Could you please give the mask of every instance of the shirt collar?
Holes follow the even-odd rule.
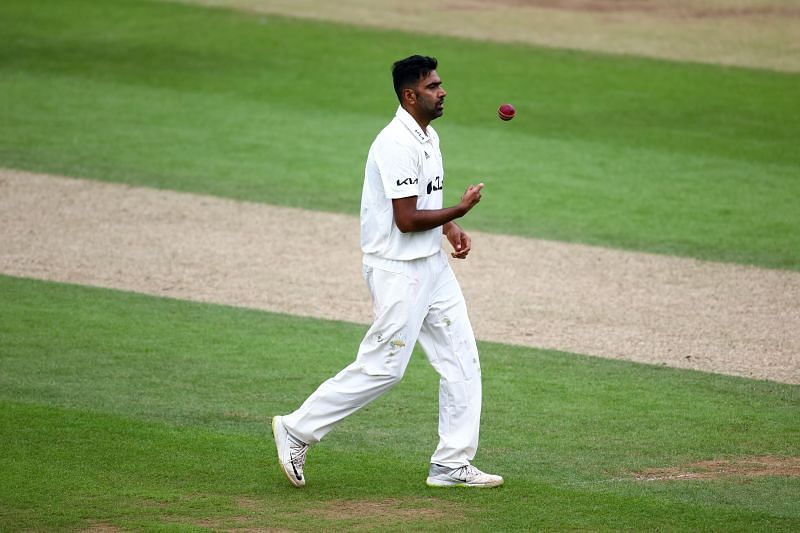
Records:
[[[426,134],[413,117],[402,106],[398,106],[396,116],[400,121],[412,134],[420,143],[424,143],[430,141],[430,136]]]

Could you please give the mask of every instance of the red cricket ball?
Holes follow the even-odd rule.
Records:
[[[514,106],[508,103],[503,103],[498,109],[498,115],[501,120],[508,121],[514,118],[516,112]]]

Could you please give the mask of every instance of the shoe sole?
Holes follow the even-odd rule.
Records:
[[[273,437],[276,447],[276,453],[278,457],[278,463],[281,471],[292,485],[299,488],[303,487],[305,484],[304,480],[302,483],[298,483],[297,479],[291,474],[287,470],[281,459],[279,452],[279,445],[278,440],[276,434],[276,425],[280,416],[276,416],[272,418],[271,425]]]
[[[503,485],[504,481],[503,479],[498,482],[483,484],[470,484],[463,482],[453,482],[428,478],[426,481],[426,485],[430,487],[441,488],[494,488]]]

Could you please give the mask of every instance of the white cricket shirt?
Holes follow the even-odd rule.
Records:
[[[382,259],[406,261],[431,256],[441,250],[442,230],[441,226],[426,231],[401,233],[394,221],[392,199],[417,196],[417,210],[441,209],[443,204],[443,165],[438,136],[432,126],[428,125],[426,134],[411,115],[400,106],[394,118],[378,135],[370,147],[366,165],[360,213],[361,235],[361,245],[365,263],[374,265]]]

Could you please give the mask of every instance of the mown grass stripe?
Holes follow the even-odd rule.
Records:
[[[800,192],[796,139],[800,136],[799,75],[589,54],[416,35],[154,2],[121,1],[99,5],[86,0],[35,3],[13,0],[0,6],[5,25],[0,35],[0,96],[9,104],[0,109],[0,164],[6,167],[141,184],[330,211],[356,213],[365,151],[396,105],[389,80],[389,62],[414,50],[437,54],[449,94],[445,118],[437,122],[447,163],[448,199],[453,202],[468,183],[484,180],[489,197],[466,223],[475,229],[790,269],[800,268],[799,214],[792,201]],[[495,118],[496,105],[507,99],[517,105],[518,117],[506,124]]]

